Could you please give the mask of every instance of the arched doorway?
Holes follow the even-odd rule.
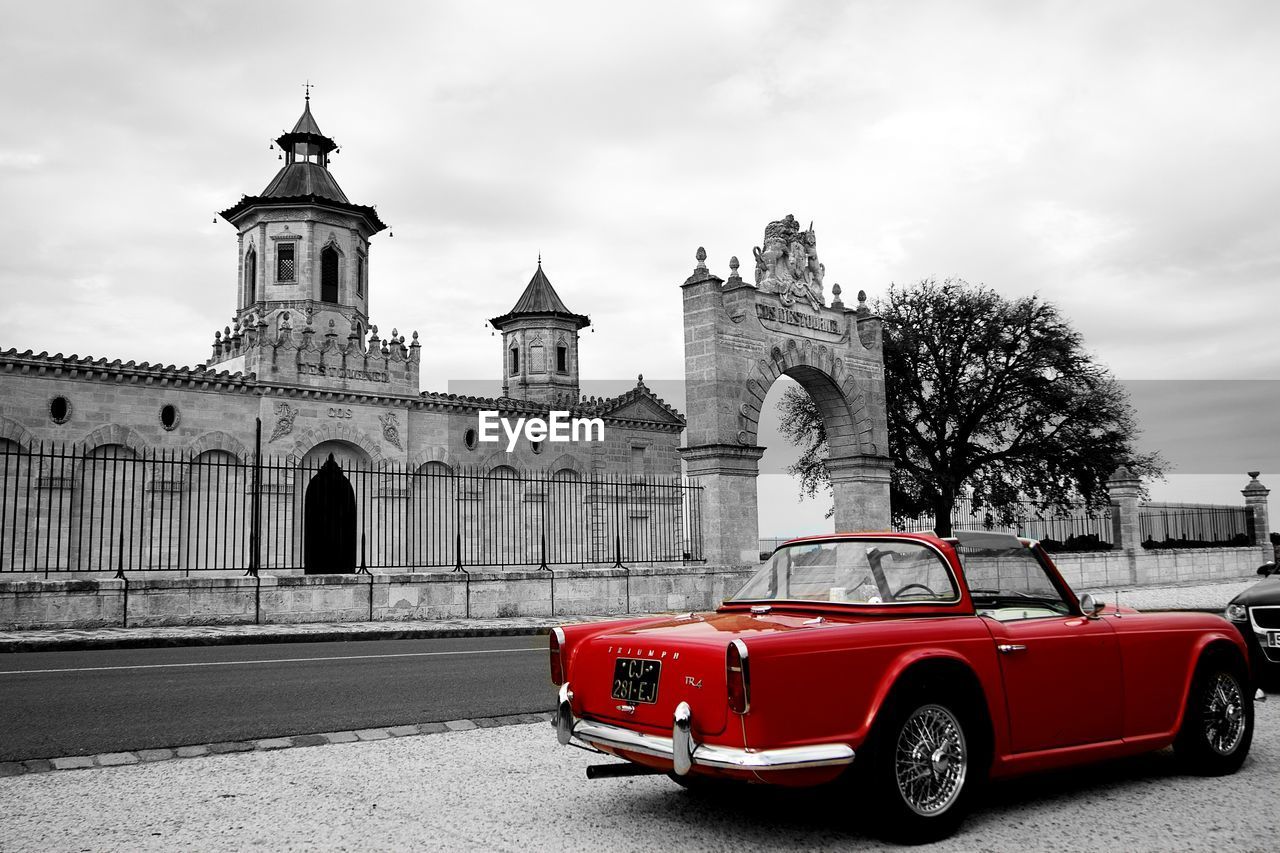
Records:
[[[304,504],[304,570],[306,574],[354,573],[356,563],[356,505],[354,489],[331,452],[307,485]]]
[[[758,521],[761,554],[770,552],[781,542],[799,535],[818,535],[833,532],[830,491],[822,488],[810,493],[802,477],[791,470],[811,448],[809,441],[795,443],[783,426],[816,405],[804,386],[784,374],[773,384],[761,404],[755,444],[766,449],[759,462],[758,489],[759,494]],[[825,463],[827,456],[825,446],[817,456]]]
[[[830,449],[826,467],[833,485],[836,531],[884,529],[890,525],[889,473],[880,318],[871,315],[861,294],[856,308],[845,307],[837,285],[828,306],[812,228],[803,232],[791,216],[767,226],[763,247],[756,249],[755,285],[739,276],[736,258],[730,262],[730,278],[721,280],[707,269],[704,251],[698,250],[698,265],[683,285],[687,413],[687,446],[681,449],[690,479],[703,487],[701,514],[706,559],[721,564],[755,563],[758,559],[757,476],[764,449],[756,442],[762,409],[771,387],[783,375],[794,380],[812,397],[823,417]]]

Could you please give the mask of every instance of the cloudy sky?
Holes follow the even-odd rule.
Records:
[[[1147,446],[1162,448],[1176,467],[1156,497],[1238,502],[1245,469],[1260,468],[1280,487],[1280,350],[1275,333],[1280,273],[1280,4],[1273,2],[1134,2],[370,3],[58,2],[6,5],[0,59],[0,347],[181,364],[199,363],[235,307],[235,232],[213,213],[263,189],[280,164],[267,142],[296,121],[309,78],[317,122],[343,146],[331,168],[353,202],[375,204],[396,235],[376,237],[370,267],[373,322],[422,335],[424,388],[497,377],[501,356],[483,321],[510,308],[543,253],[546,271],[569,307],[593,317],[582,351],[588,390],[615,389],[640,373],[679,405],[682,364],[680,289],[701,244],[722,276],[731,255],[748,258],[766,223],[789,213],[815,225],[828,282],[878,295],[891,283],[956,275],[1014,296],[1035,292],[1060,305],[1101,361],[1134,386]],[[823,506],[798,504],[788,482],[762,480],[766,534],[820,527]],[[772,471],[787,461],[780,450],[765,458]]]

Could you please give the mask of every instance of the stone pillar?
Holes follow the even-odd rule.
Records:
[[[834,526],[836,532],[879,531],[892,529],[890,498],[890,476],[892,469],[892,460],[878,457],[852,457],[844,459],[828,460],[826,466],[832,484],[835,510]]]
[[[1260,472],[1252,471],[1247,473],[1251,479],[1242,492],[1246,506],[1252,513],[1253,517],[1254,545],[1270,547],[1270,526],[1268,510],[1268,500],[1269,490],[1257,480]]]
[[[1141,489],[1141,480],[1126,466],[1120,466],[1106,483],[1112,510],[1113,536],[1116,548],[1128,558],[1129,583],[1137,583],[1137,556],[1141,548],[1141,542],[1138,505]]]
[[[759,462],[766,448],[755,446],[743,446],[723,444],[708,444],[680,449],[686,464],[689,481],[703,488],[701,496],[701,514],[704,557],[710,565],[753,565],[759,562],[759,536],[757,492],[756,488]]]

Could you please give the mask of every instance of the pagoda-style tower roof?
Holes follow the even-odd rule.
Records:
[[[539,258],[538,267],[530,282],[511,310],[505,314],[491,319],[490,322],[495,329],[502,330],[504,326],[517,319],[529,317],[553,317],[573,321],[579,330],[591,324],[588,317],[571,312],[560,298],[544,272]]]
[[[221,212],[221,216],[234,225],[250,210],[261,207],[295,207],[301,205],[320,205],[356,214],[365,220],[371,235],[387,228],[372,207],[351,203],[329,170],[329,155],[338,145],[323,133],[311,112],[308,93],[303,112],[291,131],[281,135],[275,140],[283,152],[286,162],[259,196],[245,196],[235,205]]]

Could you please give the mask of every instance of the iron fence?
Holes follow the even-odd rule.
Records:
[[[1179,504],[1145,504],[1139,509],[1139,528],[1142,547],[1149,549],[1190,548],[1246,546],[1254,542],[1254,520],[1251,508],[1243,506]]]
[[[991,530],[1038,540],[1046,550],[1055,552],[1111,550],[1116,547],[1112,507],[1104,507],[1091,510],[1083,507],[1074,508],[1070,511],[1044,514],[1031,502],[1023,502],[1013,524],[1000,524],[990,509],[975,507],[971,498],[962,498],[956,502],[951,521],[953,530]],[[933,529],[936,520],[930,515],[905,520],[903,529]]]
[[[162,450],[137,451],[116,445],[86,450],[75,445],[41,444],[29,448],[0,444],[0,572],[243,571],[298,568],[309,572],[522,566],[538,567],[702,561],[701,488],[678,480],[579,475],[576,471],[459,470],[434,462],[418,468],[323,459],[297,461],[210,451],[195,456]]]

